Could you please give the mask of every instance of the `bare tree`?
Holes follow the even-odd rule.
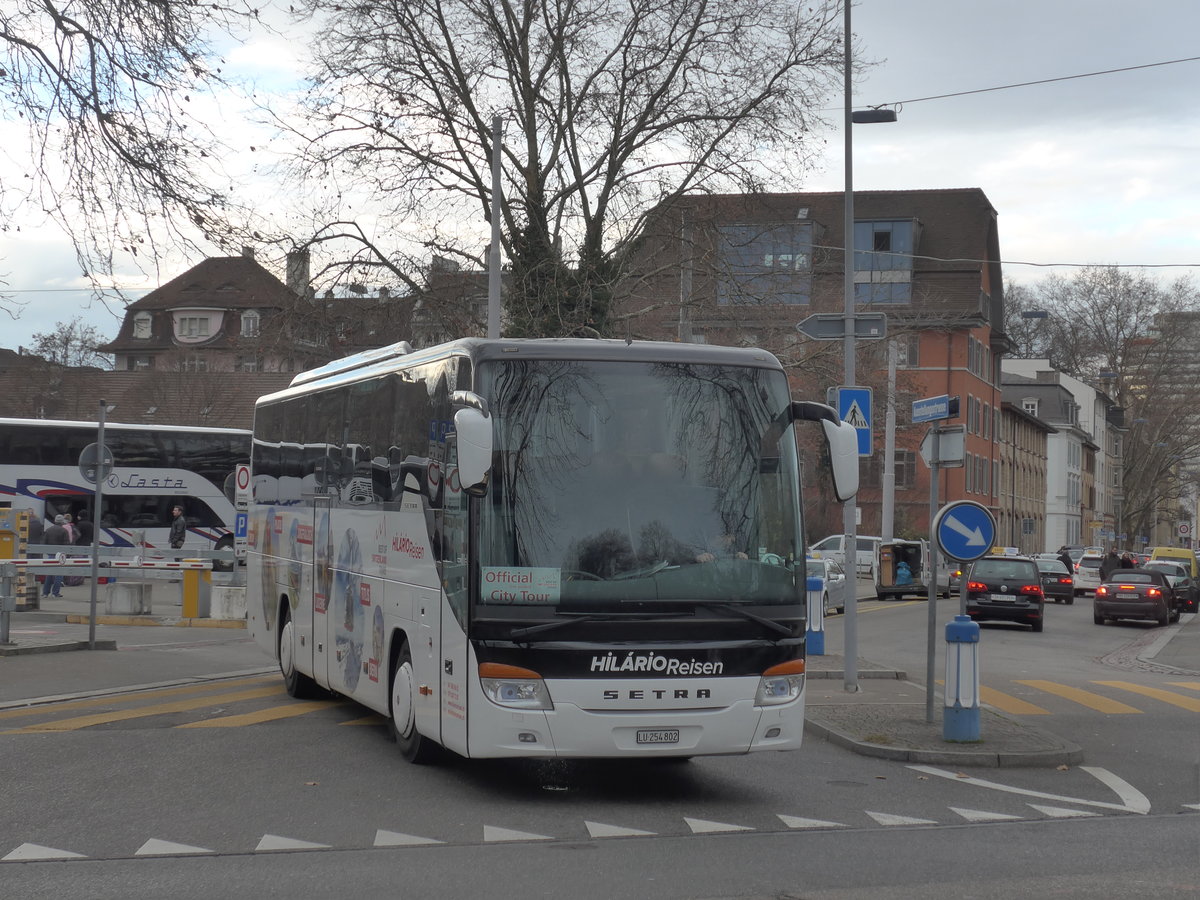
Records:
[[[219,62],[210,61],[206,37],[258,18],[255,10],[242,0],[215,0],[203,3],[153,0],[9,0],[0,6],[0,112],[9,138],[26,131],[29,145],[17,160],[28,176],[19,188],[10,181],[0,196],[0,229],[12,228],[14,211],[24,205],[50,213],[73,238],[84,274],[112,271],[114,254],[122,251],[137,257],[153,257],[157,245],[168,239],[191,240],[196,234],[220,238],[219,219],[230,204],[229,197],[214,187],[217,140],[191,110],[192,97],[222,83]]]
[[[768,184],[796,183],[809,160],[809,140],[826,96],[837,85],[842,63],[839,3],[830,0],[801,5],[780,0],[711,3],[704,0],[567,0],[410,0],[406,3],[305,0],[304,10],[321,21],[318,69],[302,123],[293,126],[305,149],[297,165],[304,174],[328,191],[327,225],[314,229],[313,240],[351,248],[338,257],[342,267],[383,268],[413,289],[421,288],[422,256],[431,253],[483,268],[484,231],[467,223],[490,221],[492,116],[505,119],[503,243],[509,259],[508,334],[595,335],[611,332],[611,289],[619,273],[620,250],[651,207],[688,191],[762,189]],[[386,242],[345,212],[366,191],[379,205],[380,220],[394,223]],[[402,227],[415,220],[423,224],[422,240],[404,245]]]
[[[69,322],[58,322],[53,331],[33,334],[33,352],[49,362],[66,367],[87,366],[104,369],[112,369],[112,359],[97,348],[107,341],[95,326],[86,324],[77,316]]]

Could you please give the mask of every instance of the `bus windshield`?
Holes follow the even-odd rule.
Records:
[[[704,604],[796,604],[803,595],[803,571],[793,566],[802,545],[796,446],[787,422],[790,398],[786,376],[780,370],[698,364],[516,359],[482,365],[478,374],[494,418],[496,461],[480,521],[480,614],[488,618],[528,618],[535,606],[547,613],[623,611]]]

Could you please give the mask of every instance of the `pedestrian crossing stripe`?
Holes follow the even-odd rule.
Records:
[[[1044,680],[1022,680],[1015,683],[1026,685],[1059,696],[1100,712],[1112,714],[1141,714],[1142,710],[1092,692]]]
[[[1098,681],[1097,684],[1113,687],[1156,699],[1169,704],[1194,712],[1200,712],[1200,700],[1194,698],[1183,696],[1157,688],[1119,681]]]
[[[311,701],[278,706],[247,713],[226,716],[182,724],[177,728],[196,728],[241,727],[305,715],[313,711],[345,705],[341,703],[332,704],[328,701]]]

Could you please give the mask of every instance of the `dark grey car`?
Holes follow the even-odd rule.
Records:
[[[1063,602],[1069,605],[1074,604],[1074,579],[1072,574],[1061,561],[1055,559],[1039,558],[1034,560],[1040,574],[1044,594],[1047,601]]]
[[[1038,567],[1031,558],[990,556],[975,561],[968,571],[966,612],[971,618],[978,621],[995,620],[1016,622],[1030,625],[1034,632],[1043,632],[1045,596]]]

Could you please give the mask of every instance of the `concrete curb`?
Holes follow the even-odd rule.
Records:
[[[244,620],[197,618],[139,615],[97,615],[96,624],[126,626],[162,626],[185,627],[223,628],[245,629],[246,625]],[[69,624],[90,624],[91,618],[86,615],[67,614],[63,620]]]
[[[82,650],[88,650],[91,646],[88,640],[71,640],[48,643],[20,644],[0,645],[0,657]],[[94,647],[98,650],[117,650],[117,644],[115,640],[95,640]]]
[[[83,691],[18,700],[0,702],[0,710],[18,709],[66,701],[96,698],[126,693],[153,690],[198,684],[205,684],[218,681],[262,675],[279,674],[278,666],[270,666],[199,676],[195,676],[166,681],[112,687],[88,691]]]

